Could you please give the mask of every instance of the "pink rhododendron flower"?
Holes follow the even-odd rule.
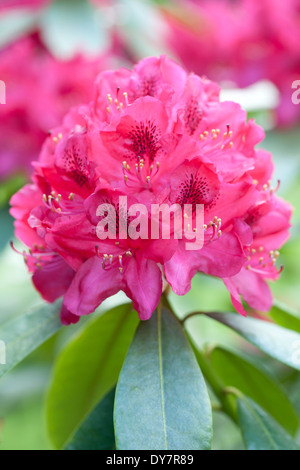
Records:
[[[83,102],[87,102],[93,97],[93,89],[91,85],[98,74],[106,66],[107,60],[104,56],[91,60],[80,56],[68,61],[61,61],[54,58],[41,43],[37,34],[19,40],[3,49],[0,53],[0,78],[6,83],[6,105],[0,107],[0,123],[1,127],[0,144],[0,179],[18,171],[30,171],[32,161],[37,159],[42,145],[50,129],[58,125],[63,117],[70,108]]]
[[[269,0],[242,0],[235,2],[228,0],[177,0],[172,8],[164,10],[164,15],[169,26],[169,34],[168,43],[186,67],[190,70],[218,81],[231,80],[241,87],[250,85],[260,80],[269,80],[277,86],[280,92],[281,100],[277,112],[277,119],[279,124],[292,124],[300,118],[300,107],[292,104],[291,95],[291,88],[293,81],[299,79],[300,65],[299,34],[300,8],[299,0],[288,0],[284,2]]]
[[[274,167],[270,154],[255,147],[265,137],[262,129],[251,120],[247,122],[246,114],[235,102],[219,102],[219,88],[215,83],[186,72],[174,62],[161,57],[144,59],[132,71],[125,69],[102,72],[96,81],[94,99],[90,104],[74,108],[46,140],[38,161],[34,163],[32,182],[13,197],[11,213],[16,219],[16,236],[31,249],[24,256],[35,286],[46,301],[51,302],[64,294],[61,317],[64,324],[78,321],[80,317],[91,313],[108,297],[122,290],[131,299],[142,320],[149,319],[158,304],[166,281],[178,295],[183,295],[190,290],[192,277],[199,271],[223,279],[231,294],[234,306],[241,314],[245,314],[240,295],[251,307],[266,311],[272,306],[272,298],[266,281],[278,279],[280,268],[276,266],[278,250],[287,239],[291,213],[290,205],[278,198],[270,181]],[[152,204],[163,204],[167,207],[192,208],[191,226],[178,237],[143,237],[141,227],[148,228],[151,224],[150,216]],[[102,239],[97,233],[104,216],[111,222],[115,213],[115,238]],[[130,210],[135,204],[142,204],[148,211],[139,213],[137,237],[124,237],[136,220]],[[186,250],[186,242],[192,227],[195,234],[201,232],[203,239],[203,249]],[[199,227],[195,226],[197,204],[204,208],[204,223]],[[112,212],[98,213],[102,206],[113,208]],[[185,219],[187,215],[184,211],[180,216]]]

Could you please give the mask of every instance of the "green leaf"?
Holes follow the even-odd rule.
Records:
[[[224,384],[228,386],[236,388],[249,397],[254,400],[277,420],[287,431],[294,435],[297,430],[299,424],[297,414],[289,400],[279,386],[273,379],[249,362],[233,353],[217,346],[210,354],[211,365]]]
[[[77,432],[71,441],[67,446],[65,450],[113,450],[115,447],[115,442],[113,422],[113,412],[115,393],[115,389],[112,389],[105,397],[95,408]]]
[[[0,188],[0,208],[1,208],[5,207],[8,203],[8,202],[12,195],[18,191],[26,182],[26,178],[22,175],[21,174],[17,174],[12,177],[4,181],[1,181]],[[0,20],[0,26],[1,24],[1,18]],[[1,31],[1,26],[0,29]]]
[[[300,450],[297,445],[290,436],[276,421],[254,402],[249,397],[240,397],[238,400],[238,409],[239,421],[243,437],[247,450]]]
[[[114,418],[117,450],[207,450],[211,448],[212,432],[212,418],[211,407],[205,383],[193,352],[179,322],[164,308],[162,312],[154,313],[150,320],[140,325],[128,353],[120,375],[116,394]]]
[[[275,304],[269,313],[269,314],[274,321],[281,326],[295,331],[300,333],[300,314],[295,311],[289,307],[278,301],[277,300]]]
[[[56,448],[63,448],[74,433],[96,405],[116,383],[126,354],[139,321],[136,313],[133,313],[131,303],[113,309],[93,321],[71,341],[61,353],[56,363],[53,380],[49,393],[47,405],[48,425],[51,439]]]
[[[273,324],[269,322],[256,319],[249,317],[245,318],[237,314],[227,313],[207,313],[209,317],[214,319],[233,329],[248,341],[272,357],[295,369],[300,370],[300,334]]]
[[[52,305],[46,304],[28,313],[23,315],[0,327],[0,351],[2,351],[2,359],[6,359],[6,361],[0,359],[0,378],[13,368],[48,339],[56,333],[62,326],[60,321],[59,314],[61,306],[61,302],[59,301]],[[7,363],[1,366],[1,362]]]

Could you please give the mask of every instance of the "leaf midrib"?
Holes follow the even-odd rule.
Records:
[[[161,314],[161,309],[158,309],[157,317],[158,327],[158,348],[159,364],[160,386],[161,394],[162,414],[163,424],[163,428],[165,447],[166,451],[168,449],[168,445],[167,434],[166,425],[165,404],[164,390],[163,371],[162,345],[161,318],[162,312]]]
[[[271,434],[259,415],[253,407],[251,407],[249,403],[245,399],[241,398],[243,402],[246,406],[250,412],[260,425],[262,429],[267,438],[270,442],[272,447],[275,449],[273,450],[279,450],[279,448],[273,438]]]

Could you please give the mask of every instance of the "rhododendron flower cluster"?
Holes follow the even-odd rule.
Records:
[[[300,0],[287,0],[283,2],[279,0],[242,0],[235,2],[228,0],[177,0],[173,6],[164,12],[169,28],[169,44],[186,67],[200,75],[205,74],[216,81],[231,80],[241,87],[250,85],[260,80],[269,80],[277,86],[280,92],[281,98],[277,112],[278,124],[292,124],[300,118],[300,108],[291,102],[291,88],[293,81],[299,79],[300,69],[299,31],[300,11]]]
[[[56,60],[40,41],[38,34],[34,34],[17,41],[1,50],[0,55],[0,78],[6,85],[6,105],[0,107],[0,123],[1,127],[0,144],[0,179],[18,171],[31,171],[31,161],[37,159],[42,145],[50,129],[60,124],[61,120],[71,107],[90,100],[94,94],[92,84],[99,72],[107,66],[107,60],[104,56],[96,59],[89,59],[79,56],[67,61]]]
[[[190,74],[169,59],[161,57],[144,59],[132,71],[125,69],[102,72],[96,80],[94,98],[90,104],[76,107],[66,116],[62,125],[54,129],[44,144],[39,160],[35,162],[32,182],[13,197],[11,213],[15,217],[16,236],[30,248],[23,256],[33,278],[33,283],[46,301],[51,302],[64,295],[61,317],[63,324],[79,321],[80,316],[92,313],[106,298],[122,290],[131,299],[142,320],[149,319],[157,306],[167,282],[179,296],[190,291],[192,279],[198,271],[222,279],[231,294],[233,304],[239,313],[245,314],[241,297],[254,309],[267,310],[272,306],[272,296],[266,281],[278,279],[281,269],[278,263],[279,249],[289,236],[291,206],[276,195],[277,189],[271,182],[273,167],[271,154],[255,147],[264,137],[263,130],[248,118],[237,103],[219,101],[219,87],[209,80]],[[100,240],[97,236],[97,226],[101,218],[97,209],[101,204],[110,204],[119,215],[124,209],[119,202],[121,197],[126,197],[130,206],[139,202],[149,208],[154,204],[202,205],[204,209],[203,249],[188,252],[185,247],[186,236],[152,239],[121,237],[121,225],[116,226],[116,239]]]

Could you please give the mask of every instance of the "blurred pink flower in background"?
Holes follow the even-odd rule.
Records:
[[[169,44],[183,64],[190,70],[201,75],[206,75],[210,78],[219,82],[230,80],[240,87],[244,87],[265,79],[269,80],[277,86],[280,92],[281,99],[277,112],[277,120],[279,125],[287,125],[292,124],[300,118],[300,108],[292,104],[291,97],[291,87],[294,80],[299,79],[300,67],[300,52],[299,48],[300,34],[300,0],[275,1],[271,0],[243,0],[235,2],[228,0],[201,0],[197,1],[189,0],[177,0],[162,10],[169,25]]]
[[[50,3],[54,1],[55,0],[0,0],[0,11],[3,10],[13,9],[18,8],[41,8],[48,5]],[[96,5],[102,5],[109,2],[108,0],[87,0]],[[73,0],[70,0],[70,5],[72,1]]]
[[[48,138],[36,163],[31,185],[26,186],[12,198],[12,214],[16,220],[16,236],[31,249],[24,257],[36,287],[46,301],[52,302],[63,294],[62,323],[78,322],[80,316],[90,314],[107,298],[121,290],[131,299],[142,320],[148,319],[156,308],[163,290],[164,281],[168,282],[177,294],[183,295],[190,290],[192,277],[199,271],[223,279],[230,292],[234,306],[241,314],[245,314],[240,295],[254,308],[267,311],[272,305],[272,296],[266,280],[276,280],[281,272],[276,266],[280,248],[289,236],[291,209],[289,204],[279,199],[271,185],[273,166],[271,155],[254,147],[264,138],[264,131],[251,120],[247,122],[246,113],[234,102],[219,102],[219,87],[209,80],[190,74],[173,62],[162,57],[144,59],[132,71],[125,69],[104,72],[97,78],[94,99],[90,105],[74,108]],[[185,249],[186,238],[163,240],[121,238],[119,224],[116,229],[117,240],[100,240],[97,236],[97,225],[102,218],[96,215],[98,205],[109,202],[120,215],[125,209],[119,205],[119,196],[128,196],[128,208],[134,203],[141,203],[150,209],[151,204],[204,205],[204,225],[200,227],[204,237],[204,248],[190,252]]]
[[[101,56],[95,59],[89,59],[79,55],[70,60],[65,61],[57,59],[44,47],[37,33],[18,40],[2,49],[0,53],[0,76],[6,85],[6,105],[1,107],[0,112],[1,133],[0,138],[0,179],[9,176],[16,172],[31,172],[31,161],[36,160],[49,130],[59,124],[62,118],[71,107],[91,100],[93,95],[93,82],[98,73],[106,67],[108,62],[108,56]]]
[[[53,0],[0,0],[0,12],[3,10],[13,9],[18,8],[40,8],[45,6],[51,2]]]

